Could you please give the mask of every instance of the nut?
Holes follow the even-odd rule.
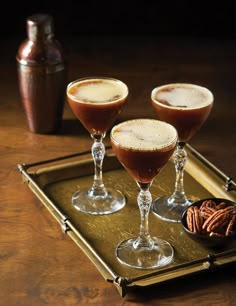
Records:
[[[223,201],[217,205],[214,201],[210,200],[204,200],[199,209],[197,206],[190,206],[187,211],[186,218],[187,227],[191,231],[195,233],[204,233],[212,237],[219,237],[228,236],[232,234],[236,233],[236,206],[231,205],[229,206]]]
[[[189,208],[187,212],[187,222],[188,228],[192,231],[196,233],[200,233],[202,230],[203,219],[201,215],[200,211],[197,206],[193,206]]]
[[[229,222],[227,227],[226,230],[225,235],[228,236],[231,234],[232,234],[233,228],[235,224],[236,215],[233,215]]]

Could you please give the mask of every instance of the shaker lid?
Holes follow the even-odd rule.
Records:
[[[46,14],[35,14],[28,17],[26,23],[27,25],[28,39],[25,39],[18,48],[16,56],[17,62],[23,65],[32,66],[49,66],[61,64],[64,65],[64,56],[61,44],[54,37],[54,32],[53,16]]]
[[[51,15],[47,14],[36,14],[29,16],[27,19],[27,28],[29,39],[34,40],[37,38],[46,36],[51,35],[52,35],[54,30],[53,27],[53,19]]]

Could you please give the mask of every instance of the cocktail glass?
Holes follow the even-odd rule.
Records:
[[[119,80],[107,77],[88,77],[86,78],[76,80],[68,84],[67,89],[67,96],[68,102],[73,112],[90,134],[94,141],[91,150],[95,166],[93,183],[91,188],[77,190],[72,197],[72,202],[75,208],[80,211],[85,213],[97,215],[111,214],[123,208],[126,201],[124,195],[120,191],[110,188],[106,188],[103,182],[102,167],[105,154],[105,147],[103,143],[103,140],[109,128],[111,128],[113,124],[122,110],[127,99],[128,93],[128,88],[126,84]]]
[[[169,123],[177,129],[178,133],[178,144],[174,156],[174,161],[176,173],[175,189],[171,196],[164,196],[156,199],[153,203],[153,213],[162,219],[169,221],[176,222],[181,222],[181,217],[185,209],[191,204],[191,200],[187,198],[184,188],[184,171],[187,160],[187,154],[184,148],[186,143],[188,142],[199,129],[207,119],[212,108],[214,98],[212,92],[206,88],[198,85],[186,83],[176,83],[172,84],[167,84],[153,89],[151,95],[151,101],[158,119]]]
[[[171,125],[164,122],[152,119],[133,119],[121,123],[113,127],[111,131],[110,137],[113,150],[117,158],[127,171],[133,178],[136,182],[140,190],[138,194],[137,201],[141,217],[140,231],[138,237],[128,239],[121,242],[116,248],[116,256],[120,262],[128,266],[139,269],[149,269],[161,267],[169,264],[172,260],[174,255],[172,246],[165,240],[156,237],[152,237],[149,233],[149,213],[152,202],[152,197],[149,189],[153,180],[167,162],[175,150],[177,142],[177,130]]]

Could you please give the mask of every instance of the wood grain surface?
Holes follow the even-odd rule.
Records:
[[[32,134],[28,129],[18,89],[15,55],[19,40],[2,42],[0,62],[0,89],[1,93],[0,112],[0,181],[0,306],[67,306],[88,305],[111,306],[122,305],[126,306],[151,305],[196,305],[200,306],[215,305],[236,305],[236,282],[235,263],[217,270],[164,283],[146,288],[133,289],[122,299],[114,286],[106,282],[90,261],[76,245],[61,230],[57,223],[23,181],[16,164],[34,162],[87,150],[91,148],[91,138],[72,113],[66,101],[62,129],[58,134],[48,135]],[[236,68],[236,41],[231,39],[155,37],[140,37],[136,36],[110,38],[112,37],[97,37],[66,39],[62,42],[67,53],[68,67],[68,82],[81,77],[99,75],[109,76],[121,79],[129,86],[129,94],[127,105],[117,121],[141,117],[155,117],[150,102],[150,94],[153,87],[172,82],[190,82],[208,87],[214,93],[214,107],[208,120],[189,143],[231,178],[236,178],[236,126],[235,122],[236,114],[235,100],[236,96],[235,76]],[[109,136],[104,142],[109,145]]]

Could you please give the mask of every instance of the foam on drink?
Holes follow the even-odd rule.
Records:
[[[161,86],[153,90],[152,96],[155,101],[166,105],[171,107],[184,108],[192,109],[196,108],[200,108],[206,106],[211,103],[213,99],[212,94],[209,90],[203,87],[191,84],[173,84]]]
[[[126,96],[128,92],[127,86],[123,83],[115,80],[109,79],[98,79],[94,78],[94,79],[80,81],[80,82],[72,84],[70,88],[68,89],[69,93],[73,98],[79,102],[96,103],[103,103],[116,102]]]
[[[119,144],[121,147],[134,150],[140,150],[150,151],[157,150],[164,151],[169,150],[175,146],[177,135],[176,129],[171,125],[167,123],[160,121],[152,119],[136,119],[134,120],[129,120],[125,122],[119,124],[113,128],[111,132],[111,136],[115,142]]]

